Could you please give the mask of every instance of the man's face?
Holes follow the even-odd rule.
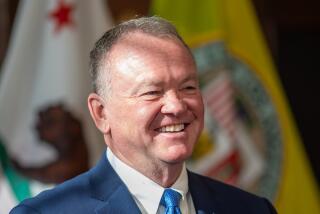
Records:
[[[175,164],[181,163],[191,155],[195,144],[203,127],[203,103],[198,84],[195,64],[188,50],[178,41],[171,39],[163,39],[140,33],[131,33],[116,44],[109,55],[109,68],[111,72],[111,93],[106,99],[105,111],[109,126],[111,139],[108,143],[113,152],[124,161],[132,165],[154,164],[163,163]]]

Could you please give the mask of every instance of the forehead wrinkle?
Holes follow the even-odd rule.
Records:
[[[152,61],[156,54],[160,54],[155,51],[157,50],[149,50],[149,48],[143,47],[139,45],[121,44],[119,44],[118,49],[111,53],[110,59],[113,63],[112,64],[113,70],[116,70],[116,72],[124,74],[127,76],[131,76],[135,78],[136,80],[136,74],[139,70],[137,68],[145,69],[146,68],[152,69],[153,65]]]

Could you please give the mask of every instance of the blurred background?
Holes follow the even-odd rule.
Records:
[[[80,62],[82,58],[69,59],[70,54],[82,52],[86,58],[95,40],[108,28],[117,23],[133,17],[156,14],[167,18],[173,22],[194,51],[201,75],[200,79],[208,107],[209,121],[192,158],[189,163],[192,169],[269,198],[274,202],[280,213],[318,213],[320,201],[318,189],[320,182],[320,145],[318,141],[318,127],[320,105],[318,101],[319,83],[317,72],[319,64],[320,36],[320,0],[299,0],[208,1],[106,0],[102,4],[90,3],[80,6],[85,1],[56,0],[37,2],[32,6],[27,6],[26,0],[22,7],[19,0],[0,0],[0,70],[0,87],[0,127],[5,125],[9,120],[21,124],[20,119],[12,119],[17,111],[21,111],[20,105],[28,101],[12,101],[22,94],[28,96],[27,91],[37,91],[35,97],[47,96],[51,90],[39,94],[38,90],[49,86],[44,83],[38,85],[37,81],[46,79],[61,81],[52,77],[34,77],[40,72],[6,75],[11,70],[27,70],[32,61],[22,56],[22,52],[28,55],[35,53],[35,63],[43,60],[43,64],[35,66],[31,70],[42,69],[47,66],[53,68],[48,73],[64,69],[55,66],[62,60],[69,70],[78,70],[86,65],[76,67],[69,64]],[[9,164],[13,169],[8,174],[18,174],[17,181],[9,180],[18,201],[37,192],[28,190],[23,184],[32,181],[37,181],[36,189],[41,190],[72,177],[86,170],[98,159],[97,154],[103,150],[103,144],[90,149],[87,141],[100,142],[100,137],[91,140],[96,133],[83,131],[92,128],[80,123],[88,118],[81,108],[76,108],[72,113],[73,106],[84,105],[76,101],[81,97],[70,93],[74,100],[66,103],[59,98],[70,100],[67,95],[62,94],[64,90],[71,91],[76,90],[85,95],[90,89],[83,89],[68,83],[79,81],[84,85],[89,84],[86,80],[74,76],[66,78],[68,87],[61,90],[49,105],[41,105],[49,100],[31,99],[30,109],[38,105],[36,121],[32,123],[41,141],[49,141],[54,150],[44,158],[48,164],[37,166],[31,164],[32,159],[46,149],[41,149],[35,154],[34,150],[20,145],[16,132],[7,130],[16,130],[20,127],[10,123],[7,128],[0,129],[1,142],[4,146],[1,153],[3,171]],[[235,127],[231,127],[218,115],[215,104],[210,101],[213,92],[230,85],[232,101]],[[221,142],[238,141],[236,138],[251,142],[259,155],[252,155],[251,159],[245,156],[255,153],[250,146],[246,146],[224,159],[207,158],[211,152],[217,157]],[[74,29],[83,29],[82,35],[86,35],[88,39],[67,35],[57,42],[48,37],[51,26],[55,38],[67,26]],[[56,22],[48,27],[42,27],[36,14],[42,14],[41,10],[46,10],[45,17]],[[54,53],[45,57],[45,50],[56,48],[62,41],[64,50],[59,54]],[[261,116],[263,107],[268,105],[275,113],[270,115],[270,121]],[[59,142],[52,139],[61,131],[65,139]],[[31,158],[18,158],[21,147]],[[67,60],[59,59],[56,63],[52,58],[56,55],[64,56]],[[247,161],[254,161],[261,164],[245,166]],[[78,9],[82,12],[72,18],[72,11]],[[240,138],[233,130],[244,129]],[[38,34],[31,40],[20,41],[33,34]],[[21,87],[21,82],[29,82],[32,86]],[[211,161],[216,162],[215,166],[203,167]],[[75,49],[74,53],[67,48],[71,43]],[[238,74],[243,70],[248,73],[240,78]],[[32,42],[41,44],[35,49],[31,44]],[[253,175],[254,178],[248,178],[240,173]],[[88,43],[85,48],[79,48],[84,42]],[[8,95],[9,91],[13,91],[15,86],[17,92]],[[70,154],[70,148],[79,148]],[[262,102],[253,97],[260,95]],[[22,58],[22,66],[16,66]],[[244,87],[252,82],[252,88]],[[276,131],[268,133],[268,127]],[[92,39],[88,37],[92,31]],[[256,96],[252,91],[258,91]],[[236,44],[243,41],[243,45]],[[16,18],[19,13],[20,19]],[[247,76],[248,80],[243,80]]]

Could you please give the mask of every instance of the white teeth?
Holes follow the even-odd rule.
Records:
[[[174,125],[170,125],[166,126],[160,128],[160,132],[178,132],[183,130],[185,126],[183,125],[185,124],[178,124]]]

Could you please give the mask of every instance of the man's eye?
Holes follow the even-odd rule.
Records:
[[[143,94],[144,95],[160,95],[161,93],[161,91],[149,91]]]
[[[197,87],[192,85],[188,85],[190,86],[186,86],[182,89],[185,91],[189,92],[193,92],[197,90]]]
[[[154,100],[155,100],[161,97],[162,91],[148,91],[144,93],[141,95],[142,98],[146,100],[151,100],[149,101]]]
[[[196,93],[196,92],[198,88],[196,86],[192,85],[188,85],[184,87],[183,87],[181,91],[187,94],[192,94]]]
[[[197,88],[193,86],[188,86],[184,88],[187,90],[195,90]]]

